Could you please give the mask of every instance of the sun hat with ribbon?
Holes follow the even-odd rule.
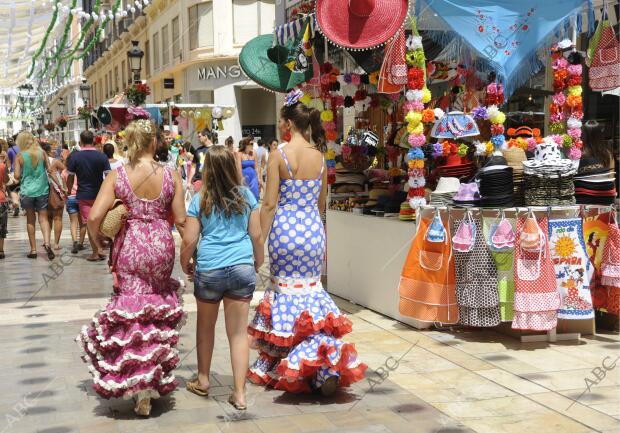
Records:
[[[251,39],[242,49],[239,56],[239,65],[247,76],[261,86],[275,92],[285,93],[299,85],[310,80],[313,76],[313,68],[308,66],[303,72],[296,68],[290,68],[291,60],[299,56],[298,47],[294,46],[294,41],[289,41],[286,46],[278,45],[273,46],[273,34],[264,34]]]
[[[316,16],[319,29],[332,43],[343,48],[357,50],[371,49],[384,44],[394,37],[404,24],[408,13],[409,5],[409,0],[316,0]]]

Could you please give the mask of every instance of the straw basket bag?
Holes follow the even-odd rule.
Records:
[[[115,201],[111,209],[107,212],[105,217],[101,224],[100,228],[100,232],[107,237],[113,240],[117,234],[120,230],[128,213],[127,209],[121,200],[115,200]]]

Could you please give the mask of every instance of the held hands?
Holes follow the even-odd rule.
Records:
[[[183,272],[187,275],[188,281],[193,281],[193,276],[195,272],[195,264],[193,259],[190,259],[188,263],[181,263]]]

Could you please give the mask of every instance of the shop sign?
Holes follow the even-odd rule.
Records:
[[[205,80],[227,78],[239,78],[242,73],[241,68],[237,65],[223,65],[221,66],[214,66],[204,67],[198,68],[198,80]]]
[[[261,138],[265,139],[271,137],[275,137],[275,125],[243,125],[242,128],[242,136],[246,137],[251,135],[256,138]]]

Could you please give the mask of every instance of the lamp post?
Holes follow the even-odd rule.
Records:
[[[140,49],[138,45],[139,41],[131,41],[132,47],[127,52],[128,60],[130,68],[134,75],[134,83],[140,82],[141,63],[144,52]]]
[[[37,131],[39,138],[41,138],[41,135],[43,131],[44,121],[44,116],[43,114],[39,114],[37,117],[38,126]]]
[[[63,97],[60,97],[59,100],[58,105],[60,109],[60,116],[62,117],[64,116],[64,112],[65,104]],[[61,126],[61,144],[64,145],[65,143],[64,126]]]
[[[86,80],[82,80],[82,84],[80,84],[79,88],[81,95],[82,99],[84,102],[84,108],[88,107],[88,99],[90,91],[90,85],[88,85]],[[85,122],[86,130],[90,129],[89,128],[89,119],[85,117]]]

